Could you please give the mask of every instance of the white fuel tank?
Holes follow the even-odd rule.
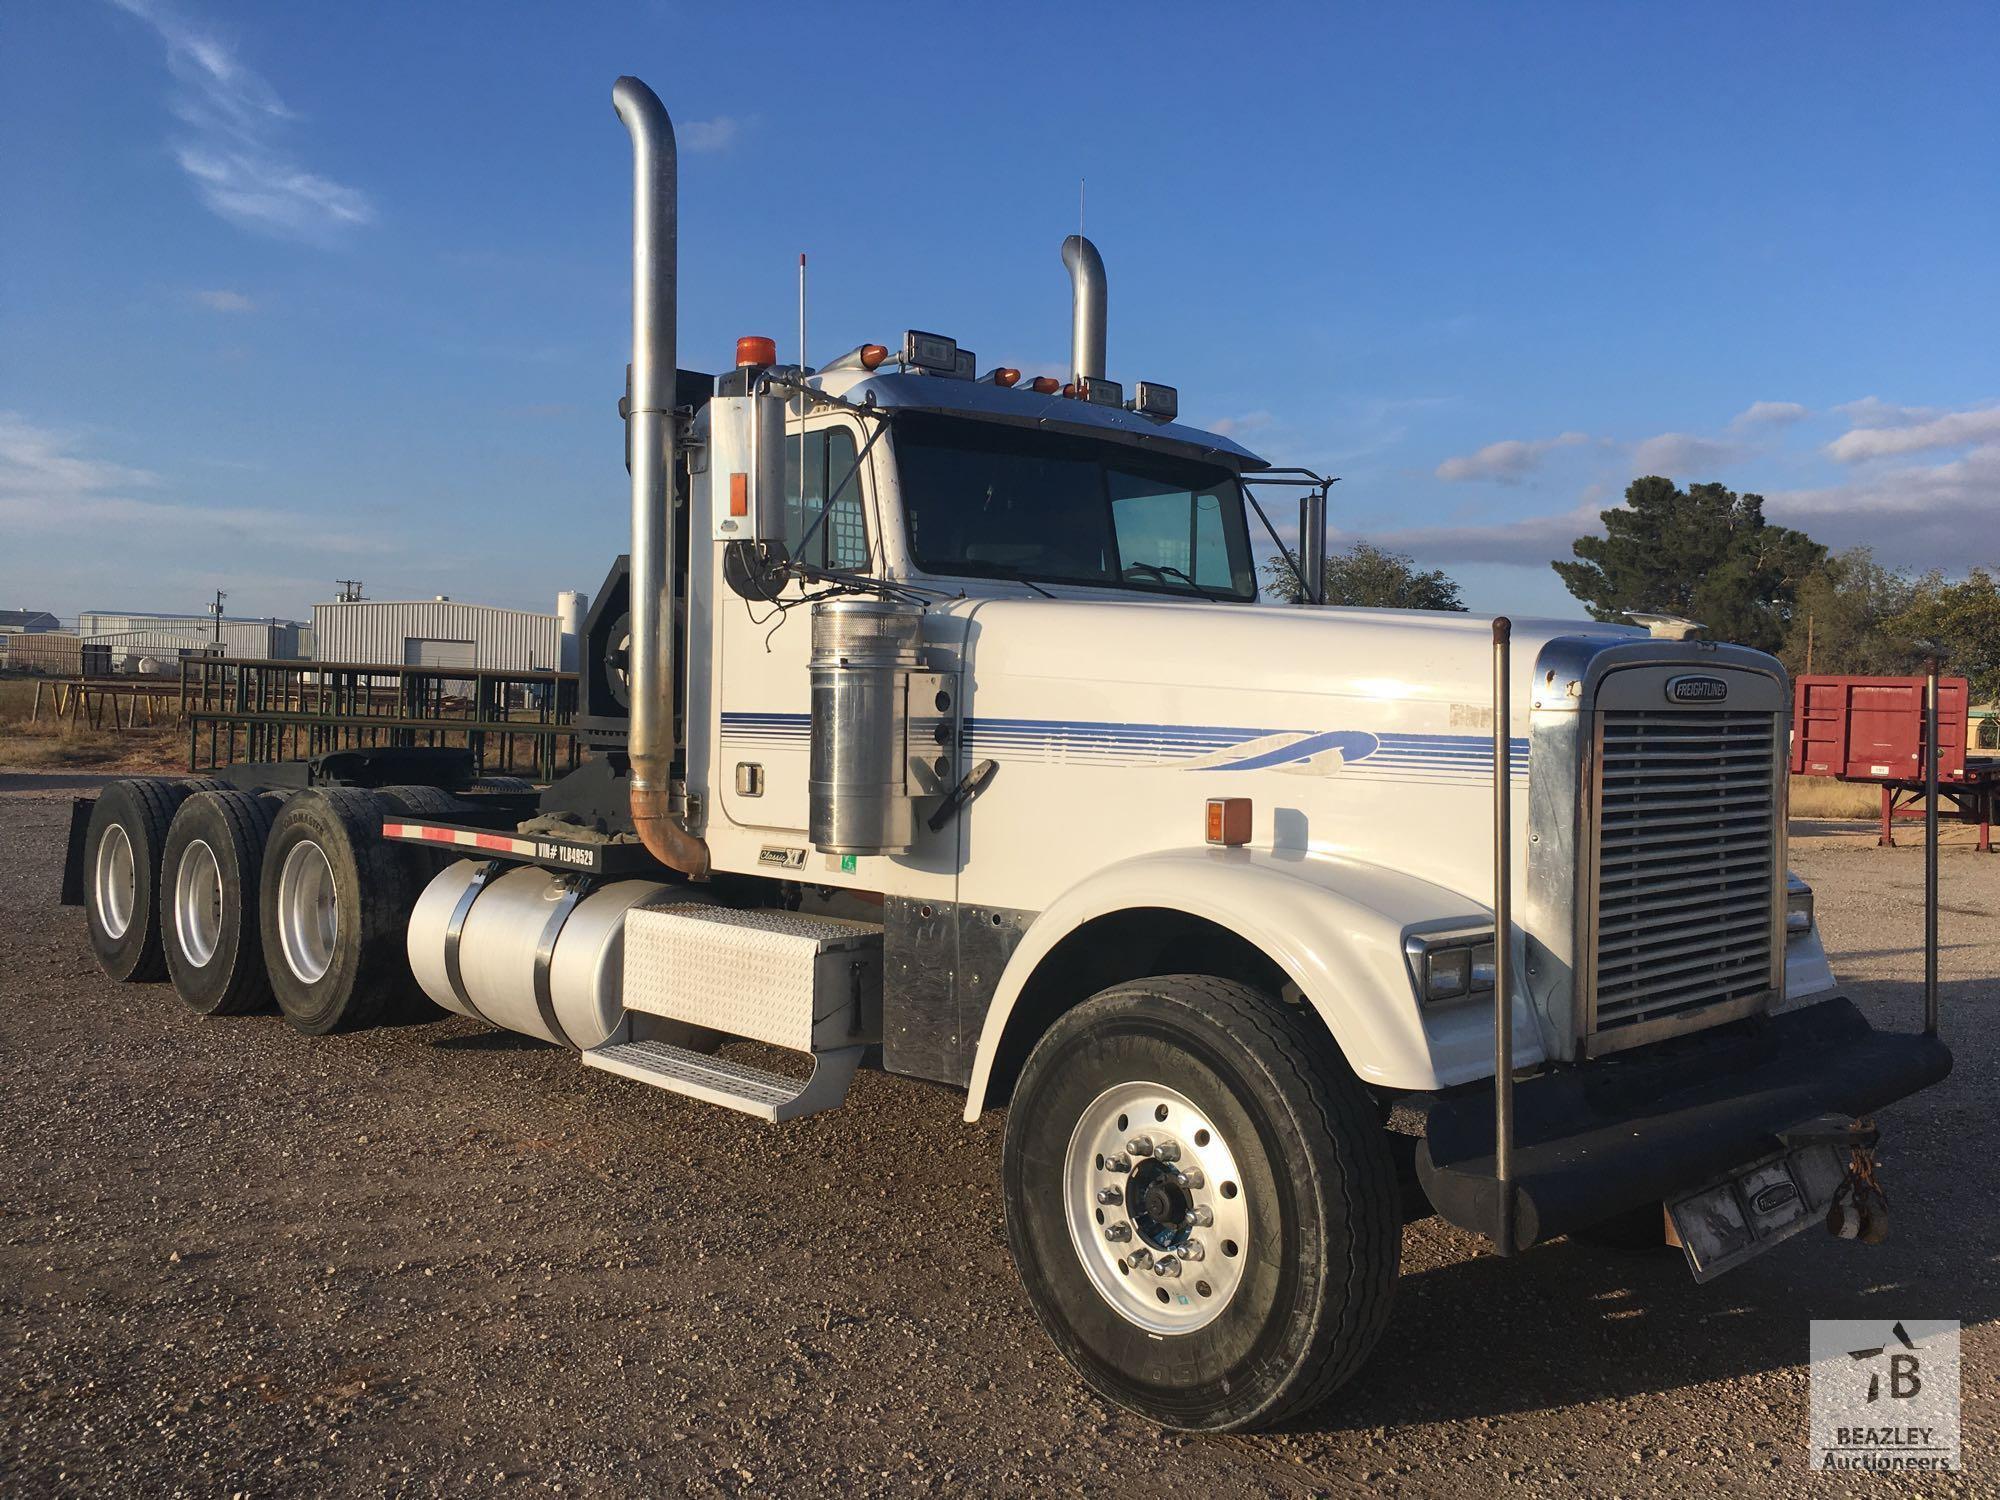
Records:
[[[617,1036],[626,1021],[621,997],[625,914],[642,903],[685,899],[680,888],[647,880],[609,882],[578,899],[572,893],[573,880],[530,865],[499,873],[471,892],[483,862],[469,859],[449,865],[430,882],[416,904],[408,926],[407,946],[413,972],[427,996],[448,1009],[511,1030],[587,1051]],[[455,918],[458,928],[454,972],[451,935]]]

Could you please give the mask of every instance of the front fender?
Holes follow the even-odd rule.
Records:
[[[1067,891],[1031,924],[1002,975],[977,1042],[965,1118],[974,1121],[985,1107],[989,1080],[1014,1007],[1035,971],[1062,940],[1093,919],[1128,910],[1151,908],[1178,911],[1224,926],[1268,956],[1308,998],[1361,1080],[1399,1090],[1429,1090],[1492,1075],[1492,1010],[1478,1002],[1419,1011],[1407,965],[1403,935],[1415,925],[1492,922],[1491,909],[1463,895],[1391,869],[1333,855],[1304,852],[1200,847],[1150,853],[1106,866]],[[1516,1000],[1516,1066],[1530,1066],[1544,1060],[1538,1030],[1524,998]]]

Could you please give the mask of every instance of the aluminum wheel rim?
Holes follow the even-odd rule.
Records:
[[[211,846],[199,839],[191,841],[182,852],[177,869],[173,904],[176,938],[182,954],[197,968],[206,966],[214,957],[222,931],[223,891],[218,862]]]
[[[112,823],[99,843],[94,878],[97,913],[106,934],[115,941],[123,938],[131,926],[136,900],[136,862],[128,833],[121,824]]]
[[[1156,1335],[1197,1332],[1218,1317],[1237,1293],[1251,1252],[1248,1207],[1233,1151],[1207,1114],[1180,1092],[1156,1082],[1132,1081],[1105,1090],[1084,1109],[1069,1141],[1063,1175],[1065,1215],[1078,1259],[1100,1295],[1126,1320]]]
[[[281,871],[278,898],[278,924],[284,960],[293,975],[305,984],[317,983],[331,966],[338,936],[336,893],[332,870],[323,849],[308,839],[295,845],[288,853]]]

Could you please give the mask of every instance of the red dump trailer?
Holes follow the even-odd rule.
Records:
[[[1893,818],[1921,816],[1925,782],[1925,677],[1806,675],[1795,678],[1791,773],[1879,785],[1881,789],[1881,846],[1893,845]],[[1983,756],[1968,752],[1969,683],[1965,678],[1940,678],[1938,692],[1938,774],[1941,800],[1960,821],[1979,824],[1978,850],[1990,853],[1993,812],[2000,793],[2000,756]]]

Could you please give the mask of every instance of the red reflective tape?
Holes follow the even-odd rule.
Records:
[[[472,836],[471,842],[474,847],[510,852],[523,852],[520,841],[499,835],[480,833]]]

